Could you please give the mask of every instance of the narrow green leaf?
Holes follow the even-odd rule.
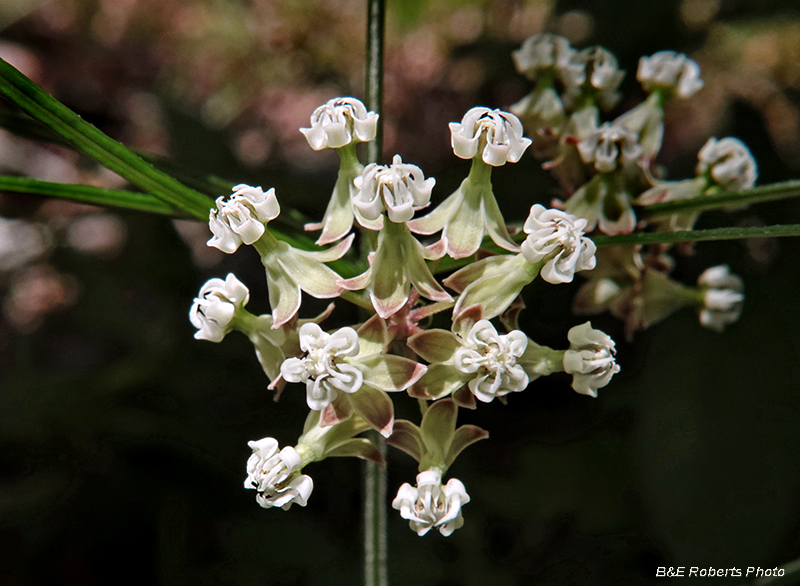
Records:
[[[45,92],[29,79],[5,61],[0,58],[0,95],[17,107],[72,144],[76,149],[148,192],[172,206],[200,219],[206,219],[213,203],[210,199],[158,170],[122,144],[112,139]]]
[[[53,183],[34,179],[0,175],[0,191],[38,195],[70,200],[78,202],[102,206],[109,206],[167,215],[179,216],[184,215],[162,201],[148,194],[119,190],[108,189],[85,185]]]
[[[675,232],[656,232],[608,236],[596,236],[592,238],[597,246],[615,246],[645,244],[685,242],[777,237],[800,236],[800,224],[793,224],[789,225],[777,225],[758,227],[731,227]]]
[[[647,219],[685,212],[697,212],[728,207],[771,201],[795,197],[800,197],[800,180],[794,180],[761,186],[749,190],[720,192],[687,200],[659,203],[636,209],[638,218]]]

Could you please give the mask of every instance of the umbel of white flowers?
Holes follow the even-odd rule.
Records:
[[[424,535],[432,528],[438,529],[442,535],[448,536],[464,524],[461,509],[470,499],[462,482],[452,477],[444,486],[442,482],[441,473],[436,470],[426,470],[418,474],[415,488],[404,482],[392,503],[393,508],[400,511],[401,517],[408,520],[410,528],[420,536]]]

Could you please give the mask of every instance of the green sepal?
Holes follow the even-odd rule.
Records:
[[[393,403],[386,393],[382,390],[367,385],[363,385],[356,393],[350,394],[348,397],[352,406],[356,413],[372,427],[385,437],[389,437],[392,432],[394,417]]]
[[[388,444],[403,451],[419,462],[425,450],[420,428],[411,422],[406,420],[396,420],[394,424],[393,433],[387,439]]]
[[[461,347],[461,344],[456,336],[450,331],[438,329],[431,329],[422,331],[409,337],[407,341],[408,346],[418,355],[429,363],[446,362],[451,361],[457,349]]]
[[[435,400],[450,395],[465,385],[470,379],[472,375],[466,375],[456,370],[452,363],[435,363],[428,366],[428,370],[420,380],[413,385],[411,394],[415,397],[422,397]]]
[[[386,462],[381,451],[373,442],[366,438],[354,438],[345,441],[330,448],[326,451],[326,457],[357,457],[365,460],[374,462],[382,466],[386,467]]]
[[[358,366],[362,371],[364,384],[389,392],[393,392],[405,390],[419,380],[426,371],[427,367],[415,361],[399,356],[379,353],[347,360],[348,363]]]
[[[422,420],[420,428],[425,449],[425,453],[420,462],[420,471],[439,467],[443,472],[447,467],[445,457],[450,448],[455,432],[458,407],[451,399],[443,399],[433,403],[427,410]]]
[[[489,434],[486,430],[474,425],[463,425],[457,429],[453,435],[451,443],[445,457],[445,464],[449,467],[455,460],[460,453],[466,448],[476,442],[488,438]]]
[[[503,271],[494,271],[480,278],[468,286],[458,299],[453,312],[456,317],[469,307],[476,305],[482,307],[482,319],[491,319],[503,313],[512,303],[520,293],[524,287],[533,281],[539,273],[541,263],[534,264],[527,261],[521,253],[512,257],[510,261],[503,263]]]
[[[385,321],[376,314],[360,326],[357,331],[359,338],[359,354],[364,356],[381,353],[385,352],[391,341],[391,336]]]

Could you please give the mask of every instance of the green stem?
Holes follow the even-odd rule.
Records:
[[[598,247],[647,244],[707,241],[775,237],[800,236],[800,223],[791,225],[777,225],[758,227],[729,227],[699,230],[671,232],[659,232],[641,233],[610,236],[595,236],[591,238]]]
[[[722,192],[710,195],[701,196],[693,199],[655,204],[638,209],[637,216],[642,219],[648,219],[666,216],[676,213],[687,212],[697,212],[734,206],[741,206],[750,204],[790,198],[800,196],[800,181],[794,180],[761,186],[748,190]]]
[[[367,460],[364,470],[364,586],[388,586],[387,557],[386,497],[387,469]],[[375,139],[367,144],[367,163],[379,163],[382,155],[383,137],[383,119],[382,115],[385,24],[385,0],[367,0],[367,37],[365,91],[366,108],[379,114]],[[373,440],[384,455],[385,460],[386,448],[385,439],[377,433],[373,433]]]

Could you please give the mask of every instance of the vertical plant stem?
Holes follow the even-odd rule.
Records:
[[[387,561],[386,498],[387,476],[386,469],[372,462],[366,461],[364,476],[364,586],[388,586]],[[367,0],[367,36],[365,90],[365,101],[368,109],[381,115],[378,120],[376,138],[367,144],[367,163],[380,163],[382,154],[383,125],[382,118],[385,10],[385,0]],[[385,439],[375,432],[373,439],[385,457],[386,451]]]
[[[367,9],[368,13],[367,26],[366,68],[365,87],[365,100],[367,109],[379,114],[376,137],[374,141],[367,143],[367,163],[380,163],[382,158],[383,130],[382,105],[383,99],[384,47],[385,25],[385,0],[367,0]]]

